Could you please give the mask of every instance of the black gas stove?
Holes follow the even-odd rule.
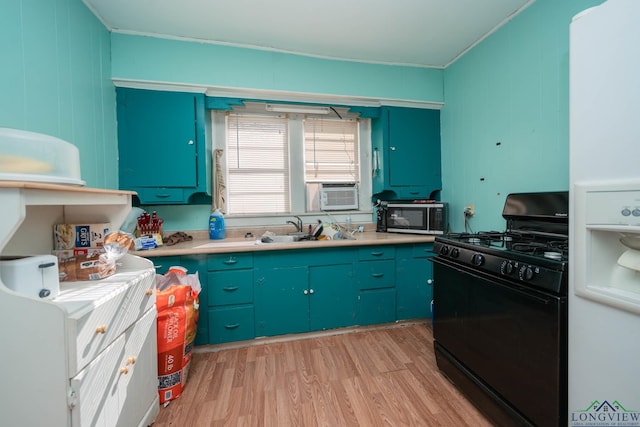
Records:
[[[528,286],[553,292],[562,295],[567,295],[568,243],[568,192],[547,192],[543,193],[520,193],[508,195],[502,214],[506,221],[506,232],[493,231],[474,233],[462,233],[436,237],[434,251],[442,258],[470,268],[508,280],[515,280],[517,286]]]
[[[518,284],[524,286],[530,286],[566,295],[567,285],[568,240],[566,235],[560,235],[533,233],[525,231],[508,231],[504,232],[486,232],[451,234],[441,237],[437,237],[434,247],[435,253],[444,259],[448,259],[474,269],[505,278],[517,280]]]
[[[434,247],[434,346],[438,368],[498,425],[562,426],[567,424],[567,329],[568,233],[568,192],[508,194],[502,214],[506,221],[506,231],[450,234],[436,237]]]

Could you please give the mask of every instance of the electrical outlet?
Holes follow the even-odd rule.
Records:
[[[475,212],[474,205],[475,204],[469,204],[465,207],[464,212],[465,217],[473,217]]]

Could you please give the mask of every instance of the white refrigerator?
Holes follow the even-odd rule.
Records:
[[[640,0],[609,0],[575,16],[570,25],[570,173],[569,344],[568,365],[569,381],[568,426],[640,426]]]

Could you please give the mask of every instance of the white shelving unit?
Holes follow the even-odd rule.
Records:
[[[152,424],[158,413],[155,287],[155,271],[150,261],[126,254],[113,277],[97,281],[61,283],[59,296],[50,300],[36,299],[12,291],[0,280],[0,341],[2,345],[0,356],[3,383],[0,410],[3,425],[106,426],[144,426]],[[53,248],[53,225],[57,223],[111,223],[115,228],[122,223],[130,211],[132,193],[61,185],[24,182],[0,181],[0,256],[20,256],[49,254]]]

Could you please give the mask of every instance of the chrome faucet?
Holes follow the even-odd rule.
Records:
[[[303,223],[302,219],[298,216],[295,216],[293,217],[297,219],[297,222],[296,222],[289,220],[285,222],[288,223],[289,223],[295,226],[298,233],[299,232],[303,232]]]

